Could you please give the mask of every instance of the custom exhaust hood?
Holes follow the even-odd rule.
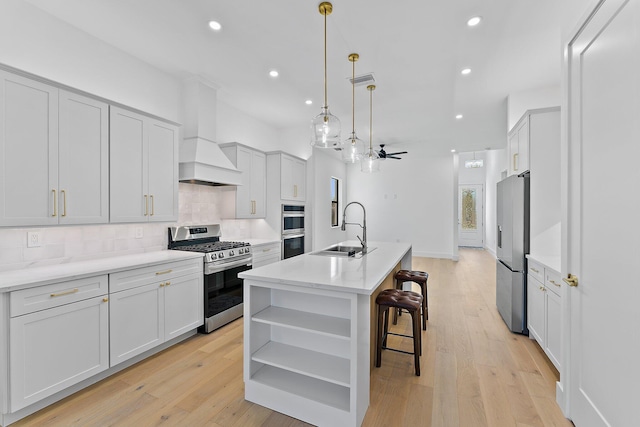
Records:
[[[216,135],[217,90],[214,85],[199,78],[191,78],[184,83],[184,132],[179,151],[179,178],[180,182],[208,185],[242,185],[242,172],[235,167],[222,151],[215,141]]]

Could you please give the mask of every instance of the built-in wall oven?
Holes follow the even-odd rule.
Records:
[[[287,259],[304,253],[305,219],[305,205],[292,205],[282,204],[282,258]]]
[[[200,332],[208,333],[242,316],[243,312],[243,280],[238,278],[238,274],[252,268],[252,255],[250,245],[244,242],[220,241],[221,232],[219,223],[211,225],[173,227],[169,228],[169,249],[190,251],[204,253],[204,325],[200,328]]]

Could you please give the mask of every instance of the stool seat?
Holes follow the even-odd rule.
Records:
[[[429,276],[428,272],[413,270],[400,270],[395,273],[394,278],[396,282],[396,289],[402,289],[402,284],[409,281],[417,283],[420,286],[423,299],[422,302],[422,324],[423,330],[426,330],[426,321],[428,317],[427,281]],[[401,309],[394,311],[394,325],[397,321],[397,315],[402,313]]]
[[[415,362],[415,374],[420,377],[420,370],[419,357],[421,353],[421,339],[420,322],[419,318],[423,300],[422,295],[415,292],[398,289],[385,289],[379,293],[376,299],[378,317],[377,322],[378,327],[376,345],[376,367],[381,367],[382,348],[408,354],[413,354]],[[396,310],[403,309],[409,312],[412,318],[412,324],[413,334],[412,336],[388,332],[389,314],[390,309]],[[401,350],[390,348],[386,346],[387,336],[390,334],[409,338],[413,338],[414,350],[412,353]]]

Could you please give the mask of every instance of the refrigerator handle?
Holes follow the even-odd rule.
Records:
[[[502,246],[502,228],[499,224],[498,228],[497,245],[500,249]]]

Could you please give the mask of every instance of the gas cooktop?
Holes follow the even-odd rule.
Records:
[[[231,241],[220,241],[221,232],[219,223],[211,225],[186,226],[172,227],[169,228],[169,249],[205,253],[204,263],[211,263],[226,262],[228,261],[251,257],[250,243]]]

